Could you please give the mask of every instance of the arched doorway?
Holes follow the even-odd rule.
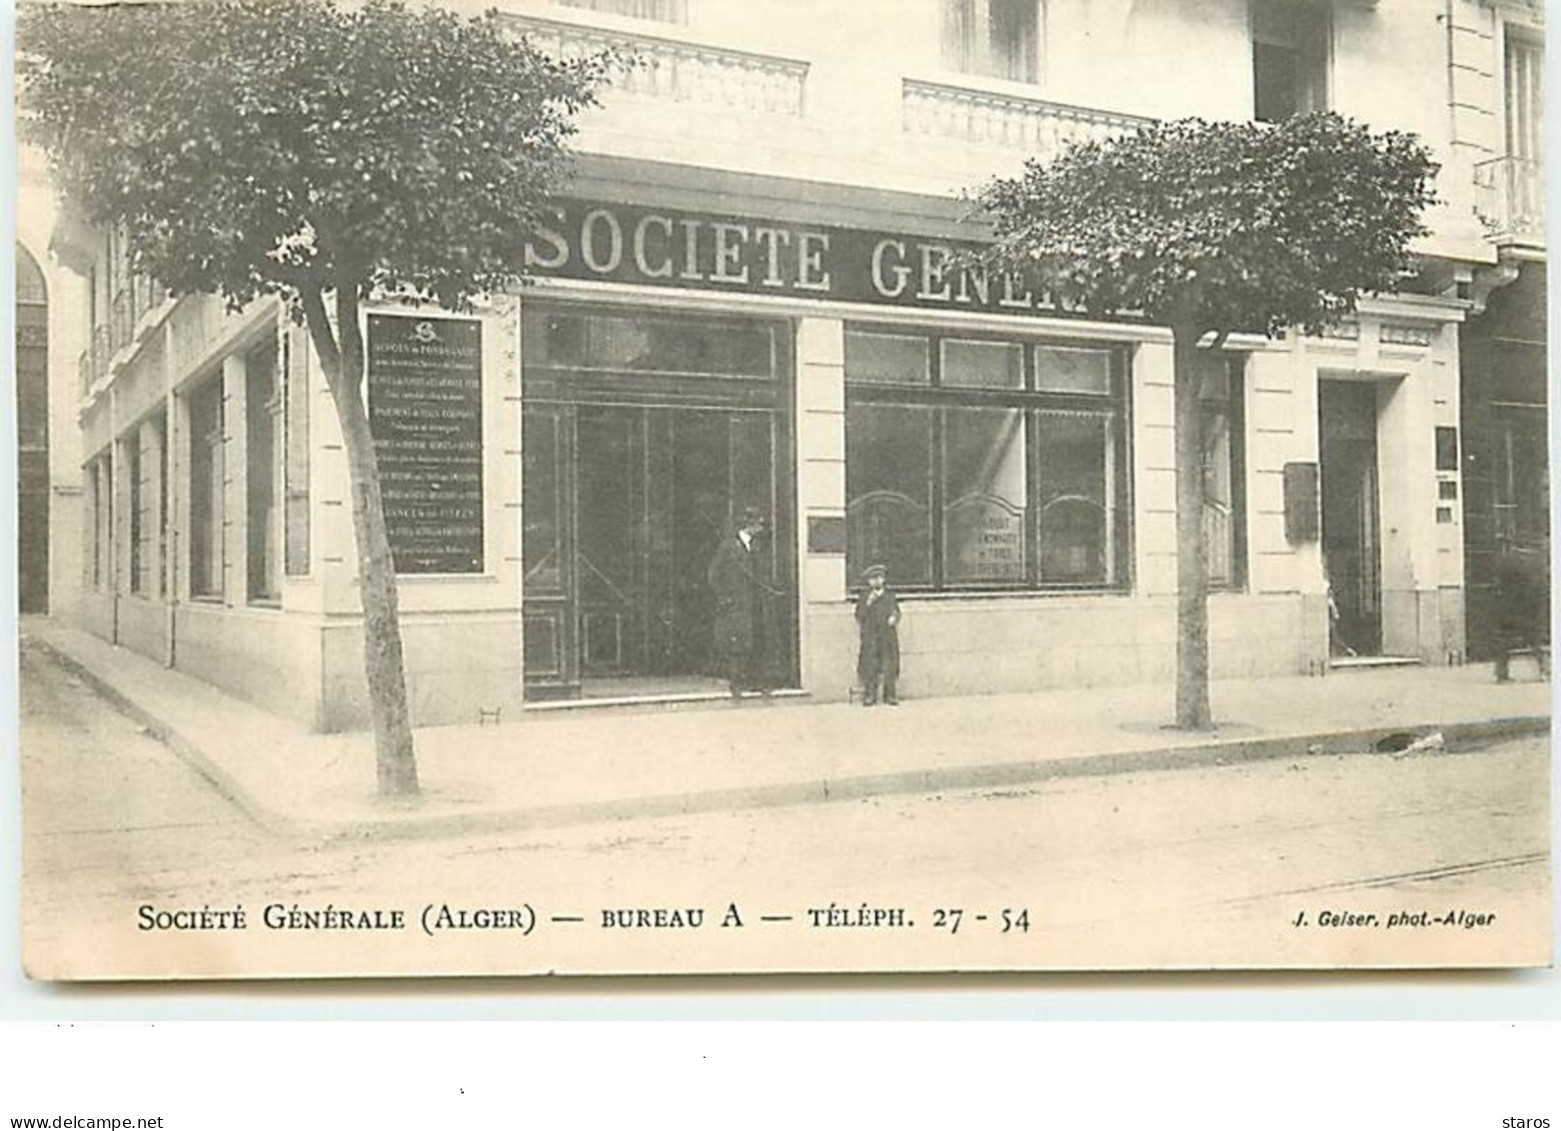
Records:
[[[49,606],[49,523],[50,501],[47,292],[43,272],[31,254],[18,243],[16,250],[16,290],[15,355],[19,501],[18,514],[19,609],[24,613],[47,613]]]

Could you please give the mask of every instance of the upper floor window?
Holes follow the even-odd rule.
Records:
[[[1326,93],[1329,40],[1329,23],[1327,6],[1314,0],[1252,0],[1252,18],[1254,97],[1254,116],[1258,121],[1277,122],[1292,116],[1327,109]]]
[[[607,13],[641,19],[670,23],[683,24],[687,22],[686,0],[553,0],[561,6]]]
[[[1504,99],[1506,156],[1537,163],[1543,161],[1543,99],[1544,50],[1542,44],[1509,31],[1506,39],[1504,61]]]
[[[1039,0],[942,0],[942,59],[945,67],[960,72],[1034,84],[1039,79]]]

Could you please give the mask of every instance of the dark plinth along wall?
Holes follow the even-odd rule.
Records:
[[[16,249],[16,411],[18,458],[18,525],[19,603],[21,613],[47,612],[49,605],[49,519],[50,491],[48,389],[48,307],[43,274],[33,257],[19,245]]]
[[[1492,658],[1497,648],[1499,623],[1495,586],[1497,566],[1503,552],[1549,550],[1549,469],[1546,404],[1546,280],[1544,263],[1524,263],[1516,281],[1493,292],[1485,312],[1466,323],[1461,354],[1462,472],[1466,577],[1466,608],[1469,657],[1475,660]]]

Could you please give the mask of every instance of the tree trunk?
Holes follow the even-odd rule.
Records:
[[[1202,332],[1194,324],[1173,324],[1177,505],[1176,510],[1178,615],[1175,722],[1179,728],[1206,729],[1213,727],[1209,699],[1208,594],[1207,555],[1203,531],[1203,464],[1198,343]]]
[[[304,296],[305,315],[339,416],[348,462],[361,603],[364,617],[364,660],[375,745],[378,788],[382,796],[416,795],[419,787],[407,699],[395,572],[385,523],[377,461],[362,393],[365,365],[363,342],[358,323],[358,298],[350,285],[336,290],[338,353],[325,320],[325,307],[318,291]]]

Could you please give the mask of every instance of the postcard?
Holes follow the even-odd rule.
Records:
[[[498,9],[300,0],[191,0],[190,4],[23,5],[18,20],[20,154],[16,299],[24,963],[31,978],[63,981],[489,975],[1516,968],[1552,962],[1550,548],[1541,10],[1520,1],[962,0],[840,5],[814,0],[505,0]]]

